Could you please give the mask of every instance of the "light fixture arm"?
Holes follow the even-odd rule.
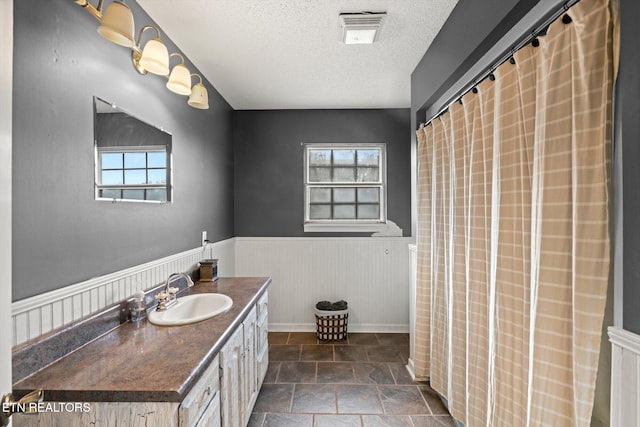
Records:
[[[93,16],[99,21],[101,21],[102,17],[103,0],[98,0],[97,6],[93,6],[88,0],[75,0],[75,3],[79,5],[85,9]]]
[[[153,29],[157,32],[157,36],[156,38],[161,40],[161,36],[160,31],[157,27],[151,25],[147,25],[143,27],[142,27],[139,33],[136,45],[133,47],[139,50],[141,50],[140,48],[140,44],[143,32],[147,30],[148,29]]]
[[[176,56],[180,58],[181,60],[181,65],[185,65],[185,59],[183,55],[179,53],[171,53],[169,57],[170,60],[172,58],[170,57]]]
[[[191,76],[189,77],[197,76],[199,79],[199,83],[202,84],[202,77],[199,75],[201,74],[193,73],[189,75]]]

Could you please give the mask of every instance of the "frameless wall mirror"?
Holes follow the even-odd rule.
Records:
[[[151,202],[162,203],[172,201],[172,155],[172,136],[161,129],[143,122],[120,109],[115,105],[94,96],[95,162],[95,200]]]

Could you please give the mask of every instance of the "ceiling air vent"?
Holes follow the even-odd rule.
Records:
[[[346,44],[370,44],[376,41],[378,38],[383,21],[386,15],[386,12],[361,12],[359,13],[343,13],[339,15],[342,30],[341,35],[341,41]]]

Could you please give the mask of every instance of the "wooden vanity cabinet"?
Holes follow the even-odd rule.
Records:
[[[87,412],[76,412],[60,413],[46,412],[34,415],[15,414],[12,418],[14,427],[39,426],[83,427],[89,425],[100,427],[108,427],[116,425],[139,427],[152,426],[175,427],[235,427],[247,425],[265,375],[268,363],[268,297],[266,291],[259,299],[242,322],[233,332],[223,347],[182,402],[90,402],[91,410]]]

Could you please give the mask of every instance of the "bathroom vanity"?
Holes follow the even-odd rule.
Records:
[[[139,426],[246,426],[268,367],[268,288],[271,278],[222,278],[215,282],[200,282],[178,297],[198,293],[215,292],[227,295],[233,299],[233,305],[229,311],[200,322],[179,326],[156,326],[147,321],[136,323],[128,322],[33,374],[14,384],[14,395],[19,396],[38,388],[44,389],[46,411],[33,415],[16,414],[12,418],[14,426],[56,425],[73,426],[109,426],[116,425]]]

